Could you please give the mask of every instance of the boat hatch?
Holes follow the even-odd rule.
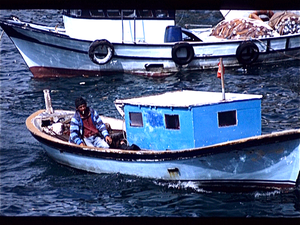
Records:
[[[160,71],[164,69],[164,65],[162,64],[145,64],[145,67],[146,71]]]
[[[178,168],[174,167],[176,168],[169,168],[167,169],[170,176],[171,177],[179,177],[180,176],[180,172]]]

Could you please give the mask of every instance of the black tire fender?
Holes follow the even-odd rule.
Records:
[[[111,60],[114,55],[114,46],[108,41],[104,39],[100,39],[102,40],[96,40],[92,42],[90,46],[88,51],[89,57],[94,63],[101,65],[103,65],[107,63]],[[97,49],[103,52],[105,52],[104,55],[106,55],[102,58],[98,57],[97,54]],[[106,48],[107,49],[103,51],[104,48]]]
[[[253,63],[258,59],[259,55],[259,50],[256,44],[251,41],[245,41],[247,42],[242,42],[238,47],[236,51],[236,57],[239,63],[245,65],[249,65]]]
[[[175,63],[180,65],[184,65],[189,63],[193,60],[195,52],[194,54],[194,51],[193,46],[188,43],[184,42],[177,42],[172,48],[172,58]],[[177,52],[182,49],[186,49],[187,55],[186,57],[178,57]]]

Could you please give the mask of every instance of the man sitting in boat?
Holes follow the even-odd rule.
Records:
[[[109,134],[105,125],[96,111],[92,108],[87,106],[86,101],[82,97],[75,99],[76,112],[71,120],[70,127],[70,135],[69,142],[77,144],[83,146],[88,145],[86,146],[91,146],[105,148],[109,148],[112,140]],[[102,138],[101,136],[102,133]]]

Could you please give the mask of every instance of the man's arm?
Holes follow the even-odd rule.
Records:
[[[79,145],[84,144],[80,136],[81,136],[80,134],[79,121],[77,121],[74,117],[71,119],[70,128],[70,140],[74,143],[75,143]]]
[[[93,112],[94,116],[94,120],[96,124],[96,127],[98,130],[103,136],[105,141],[110,145],[112,142],[112,141],[111,137],[110,137],[106,127],[104,123],[99,115],[96,111],[95,109]]]
[[[94,119],[95,125],[98,131],[102,134],[104,138],[109,135],[108,131],[107,131],[106,127],[98,113],[97,114],[96,110],[93,110],[93,114],[94,118],[92,119]]]

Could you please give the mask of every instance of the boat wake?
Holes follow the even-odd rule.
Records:
[[[190,190],[194,192],[203,193],[212,193],[212,191],[206,190],[201,187],[200,187],[198,182],[190,181],[178,181],[174,182],[160,181],[154,181],[154,184],[161,186],[166,187],[170,189],[183,190],[187,191]]]
[[[156,185],[168,188],[169,189],[189,191],[200,193],[236,193],[236,194],[240,193],[244,194],[247,193],[253,195],[254,198],[269,197],[275,196],[278,195],[285,193],[289,193],[295,191],[299,191],[300,193],[300,185],[296,188],[284,189],[271,189],[252,186],[246,186],[232,185],[228,186],[218,185],[202,185],[204,184],[198,181],[176,181],[172,182],[164,181],[158,181],[156,180],[152,182]]]

